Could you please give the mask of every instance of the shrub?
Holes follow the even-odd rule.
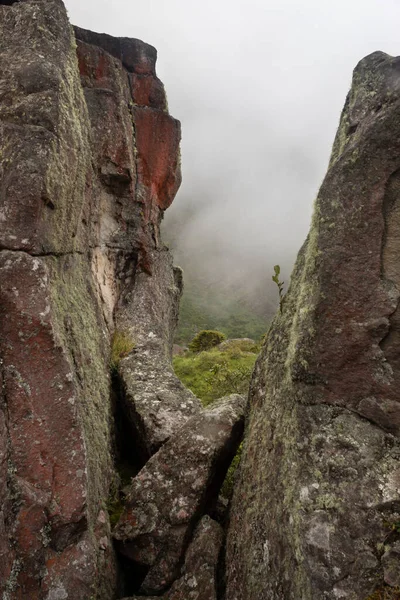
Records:
[[[208,350],[216,346],[225,340],[226,336],[222,333],[218,331],[214,330],[202,330],[195,336],[189,346],[190,351],[196,353]]]
[[[243,443],[242,441],[235,455],[225,477],[221,490],[222,495],[228,499],[231,499],[233,493],[234,483],[236,471],[239,465],[241,459]]]
[[[117,369],[119,364],[122,358],[128,356],[131,351],[135,348],[135,344],[131,338],[127,333],[120,330],[116,330],[112,336],[111,347],[110,368],[114,373]]]
[[[260,346],[253,340],[246,338],[235,338],[233,339],[228,339],[220,345],[219,349],[224,352],[229,352],[230,354],[237,353],[246,353],[250,352],[256,354],[260,353]]]
[[[250,379],[253,369],[253,364],[249,365],[245,364],[233,365],[226,361],[221,364],[215,364],[210,370],[210,374],[206,376],[206,381],[212,389],[215,396],[217,398],[234,393],[242,394],[246,395],[248,390]],[[234,356],[232,358],[236,359],[238,357]]]

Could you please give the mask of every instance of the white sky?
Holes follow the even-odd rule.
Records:
[[[260,261],[270,272],[274,263],[290,264],[307,233],[313,201],[325,172],[335,131],[351,80],[351,72],[360,58],[376,50],[400,55],[400,0],[279,0],[139,0],[65,0],[72,22],[82,27],[115,35],[140,38],[158,49],[158,74],[166,86],[171,114],[182,121],[183,186],[169,212],[172,219],[182,207],[190,205],[198,208],[198,215],[182,230],[180,242],[189,252],[196,253],[212,248],[211,264],[217,264],[216,253],[226,265],[245,265],[251,261]]]

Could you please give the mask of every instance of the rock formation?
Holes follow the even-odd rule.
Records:
[[[212,498],[216,496],[242,437],[246,402],[242,396],[232,395],[214,403],[200,414],[193,417],[151,458],[133,481],[127,494],[126,506],[113,533],[114,537],[122,542],[118,546],[121,553],[131,558],[133,562],[147,568],[146,576],[140,588],[145,595],[158,594],[166,589],[177,578],[183,555],[199,516],[204,513]]]
[[[297,259],[289,290],[273,323],[255,369],[250,392],[250,411],[239,478],[235,487],[227,545],[227,600],[312,600],[400,598],[400,448],[399,443],[400,421],[399,387],[400,375],[400,260],[400,59],[378,52],[362,60],[354,70],[353,84],[343,111],[328,171],[315,204],[311,231]]]
[[[317,198],[311,231],[299,255],[289,290],[270,329],[253,376],[243,457],[232,503],[226,549],[223,529],[215,520],[221,512],[217,499],[222,480],[241,440],[246,402],[236,394],[202,410],[199,400],[176,379],[170,364],[183,277],[160,238],[160,223],[180,184],[180,124],[168,114],[165,91],[155,72],[156,50],[144,42],[71,28],[62,0],[0,0],[0,594],[3,600],[115,600],[119,598],[162,597],[166,600],[379,600],[400,598],[400,415],[398,391],[400,383],[400,61],[378,52],[358,63],[340,123],[327,175]]]
[[[132,475],[189,419],[201,413],[200,403],[173,375],[170,360],[183,278],[160,239],[159,227],[164,210],[169,207],[180,184],[180,124],[168,114],[165,91],[155,72],[156,49],[136,39],[115,38],[70,27],[62,0],[24,0],[20,2],[0,1],[0,476],[0,594],[3,600],[28,599],[110,600],[136,591],[124,585],[124,566],[114,550],[108,511],[122,484],[115,462],[129,463]],[[110,348],[118,338],[124,344],[110,370]],[[202,515],[200,510],[193,521],[193,528]]]
[[[217,600],[217,573],[220,550],[224,535],[222,527],[207,515],[202,518],[194,533],[193,539],[186,553],[185,562],[183,569],[182,577],[177,580],[166,594],[161,597],[165,600]],[[135,596],[130,598],[126,598],[123,600],[139,600],[140,596]],[[147,596],[148,600],[155,600],[161,596]]]

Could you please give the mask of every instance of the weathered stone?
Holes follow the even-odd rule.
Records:
[[[107,508],[111,485],[116,479],[112,457],[112,399],[109,360],[110,338],[119,321],[127,325],[133,281],[140,281],[144,270],[159,296],[166,295],[164,316],[170,311],[163,329],[164,339],[171,339],[180,293],[179,276],[158,236],[163,210],[171,203],[180,180],[179,152],[180,124],[167,114],[164,90],[155,73],[156,50],[138,40],[117,39],[77,29],[77,44],[61,0],[29,0],[0,3],[0,450],[0,595],[8,600],[31,599],[108,600],[116,595],[117,573]],[[160,254],[165,270],[157,287],[158,269],[150,264],[152,255],[156,265]],[[139,110],[150,111],[143,119]],[[150,160],[147,172],[142,162]]]
[[[85,196],[86,173],[89,157],[87,112],[77,71],[73,37],[62,2],[58,0],[40,1],[0,6],[0,137],[1,141],[0,166],[1,191],[0,198],[0,248],[26,251],[34,254],[82,250],[81,217]]]
[[[160,593],[175,580],[179,572],[179,565],[192,532],[199,518],[207,505],[216,495],[241,439],[246,401],[242,396],[233,395],[224,398],[190,419],[148,462],[133,481],[125,509],[113,533],[115,539],[119,541],[118,549],[136,563],[149,568],[141,589],[145,594]]]
[[[184,566],[182,572],[182,577],[176,581],[166,595],[167,600],[217,600],[217,586],[216,579],[219,555],[223,539],[223,530],[221,526],[206,515],[202,519],[196,529],[191,543],[186,554]]]
[[[199,523],[194,533],[193,539],[190,544],[186,553],[184,565],[182,569],[181,577],[175,582],[167,593],[161,597],[165,600],[216,600],[217,596],[217,571],[219,556],[224,535],[222,527],[208,516],[204,516]],[[126,598],[123,600],[136,600],[141,597],[135,596],[130,598]]]
[[[74,27],[76,39],[103,49],[109,54],[117,59],[130,72],[148,75],[155,75],[155,66],[157,58],[157,53],[156,49],[140,40],[136,39],[120,37],[116,38],[106,34],[102,34],[86,30],[78,27]]]
[[[124,305],[118,314],[118,324],[121,329],[128,331],[135,344],[134,352],[122,361],[119,370],[121,380],[123,409],[126,417],[136,438],[144,461],[157,451],[160,446],[192,416],[199,413],[201,409],[200,401],[181,382],[173,372],[171,361],[173,339],[172,335],[177,322],[179,302],[182,290],[182,275],[179,269],[173,270],[171,256],[165,248],[153,252],[149,255],[152,266],[152,275],[142,272],[137,274],[131,289],[124,298]]]
[[[382,557],[382,563],[384,571],[384,580],[387,585],[394,587],[400,587],[400,543],[397,539],[387,550]]]
[[[227,599],[232,600],[330,600],[338,598],[365,600],[385,578],[393,584],[397,581],[396,552],[389,550],[398,535],[389,533],[400,517],[400,451],[399,356],[400,238],[399,234],[400,186],[400,99],[399,92],[400,60],[377,52],[361,61],[355,69],[352,88],[343,112],[328,171],[316,202],[311,231],[299,254],[289,290],[269,332],[255,370],[250,393],[250,413],[239,476],[235,486],[227,544]]]

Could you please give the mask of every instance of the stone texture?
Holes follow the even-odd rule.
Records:
[[[206,516],[201,519],[196,529],[191,543],[186,554],[184,566],[182,570],[182,577],[175,582],[166,596],[167,600],[217,600],[217,573],[218,561],[224,534],[222,527],[208,516]]]
[[[115,539],[119,541],[118,549],[135,563],[149,568],[141,589],[144,594],[158,594],[174,581],[179,573],[180,562],[197,521],[209,503],[217,494],[227,469],[240,442],[244,423],[245,399],[237,394],[222,399],[188,421],[148,462],[132,482],[125,509],[113,533]]]
[[[165,92],[155,73],[156,49],[138,40],[118,39],[77,29],[75,40],[62,0],[29,0],[0,4],[0,472],[0,594],[4,600],[26,599],[108,600],[117,594],[117,569],[107,510],[108,498],[117,478],[113,463],[113,407],[109,361],[111,336],[120,323],[129,329],[129,316],[137,305],[132,285],[151,287],[160,307],[165,299],[163,339],[171,340],[180,294],[179,275],[160,240],[159,227],[164,209],[171,203],[180,181],[179,148],[180,124],[167,114]],[[164,365],[171,375],[167,351]],[[151,284],[140,284],[143,279],[152,279]]]
[[[164,248],[151,253],[152,276],[145,272],[138,273],[131,289],[124,300],[124,307],[118,314],[119,328],[128,331],[135,344],[135,348],[130,356],[121,361],[119,370],[121,381],[123,410],[126,419],[135,435],[144,463],[178,429],[192,416],[201,412],[201,404],[191,391],[186,388],[174,374],[171,363],[173,339],[172,334],[177,323],[179,302],[182,290],[182,272],[178,269],[173,270],[170,254]]]
[[[0,251],[0,344],[3,384],[1,392],[1,409],[5,426],[3,464],[7,466],[2,479],[4,498],[2,506],[2,562],[9,565],[0,583],[11,598],[41,598],[60,589],[71,598],[89,598],[100,583],[106,593],[111,593],[115,578],[112,547],[100,549],[100,537],[111,535],[108,521],[101,527],[88,529],[89,524],[97,523],[100,508],[107,497],[112,467],[109,447],[107,349],[102,336],[101,322],[92,307],[94,296],[87,287],[85,276],[90,272],[87,265],[85,274],[80,257],[46,258],[31,257],[26,252]],[[97,568],[103,571],[97,582],[92,579]],[[65,340],[67,335],[74,340],[73,347]],[[81,336],[83,327],[88,338]],[[83,279],[78,275],[82,267]]]
[[[188,548],[182,570],[181,577],[175,582],[167,593],[161,597],[165,600],[217,600],[217,571],[220,552],[224,536],[223,530],[221,526],[206,515],[200,521],[194,533],[193,539]],[[143,597],[135,596],[130,598],[126,598],[123,600],[136,600]]]
[[[352,88],[345,104],[328,171],[317,198],[310,234],[299,255],[281,313],[276,315],[255,370],[250,393],[250,412],[241,466],[234,493],[227,545],[227,599],[232,600],[331,600],[335,598],[365,600],[383,581],[396,586],[398,565],[396,524],[400,516],[399,428],[400,424],[399,383],[399,315],[400,281],[399,261],[400,159],[400,59],[377,52],[361,61],[354,71]]]
[[[84,200],[85,178],[88,161],[88,128],[85,103],[76,70],[76,61],[73,38],[62,2],[55,0],[39,1],[0,7],[0,137],[1,141],[0,248],[26,251],[34,254],[71,251],[78,246],[81,213]]]

